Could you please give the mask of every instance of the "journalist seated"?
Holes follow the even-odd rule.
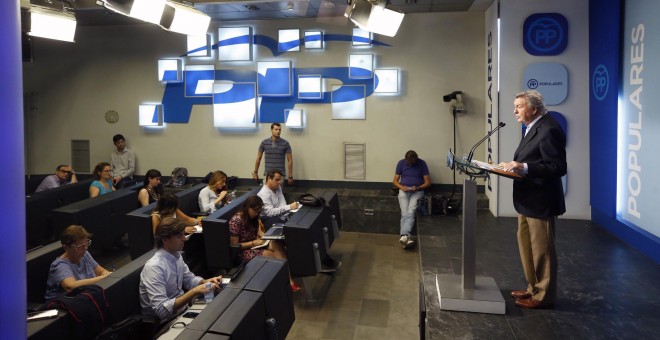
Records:
[[[203,213],[209,214],[220,208],[227,203],[228,196],[226,184],[227,176],[223,171],[214,171],[211,175],[207,186],[200,190],[198,197],[199,210]]]
[[[65,185],[75,183],[77,182],[77,178],[75,173],[70,165],[58,165],[55,174],[45,177],[35,191],[35,192],[39,192],[59,187]]]
[[[142,207],[158,201],[163,193],[163,187],[161,183],[161,172],[155,169],[151,169],[147,171],[144,177],[143,183],[143,187],[139,190],[138,195],[138,202],[140,207]]]
[[[281,186],[283,176],[281,171],[277,170],[272,170],[267,172],[266,177],[266,182],[257,194],[263,201],[263,208],[260,213],[261,218],[268,229],[274,224],[287,222],[292,212],[300,207],[299,202],[293,202],[287,205]],[[341,266],[341,262],[330,257],[328,253],[322,260],[322,273],[333,273]]]
[[[258,196],[254,195],[247,198],[237,213],[233,216],[229,222],[230,235],[230,244],[239,245],[241,250],[240,255],[242,261],[248,261],[257,256],[261,255],[286,260],[287,256],[286,252],[283,246],[279,241],[271,240],[266,244],[267,241],[262,239],[265,229],[258,215],[264,206],[262,199]],[[293,293],[302,290],[293,280],[290,275],[290,286]]]
[[[285,222],[289,217],[290,212],[299,208],[298,202],[293,202],[287,205],[281,186],[283,176],[281,171],[277,170],[271,170],[266,173],[266,181],[260,190],[257,195],[263,200],[264,205],[260,215],[268,230],[273,224]]]
[[[139,290],[142,312],[143,316],[155,316],[162,322],[169,320],[181,313],[200,295],[204,294],[207,290],[206,283],[210,283],[210,287],[216,292],[220,291],[221,276],[205,279],[194,275],[185,263],[180,253],[183,249],[186,239],[184,231],[187,225],[181,220],[170,217],[166,217],[156,226],[155,239],[157,250],[153,257],[146,262],[140,276]]]
[[[101,162],[96,165],[93,172],[94,181],[90,184],[89,190],[90,198],[96,197],[102,195],[109,193],[115,190],[112,182],[111,175],[111,165],[106,162]]]
[[[185,232],[187,234],[193,234],[196,230],[196,226],[201,226],[201,222],[194,218],[188,216],[179,209],[178,208],[179,204],[178,197],[169,193],[167,193],[160,196],[159,200],[157,202],[155,210],[151,213],[152,226],[154,234],[155,234],[157,226],[161,223],[161,221],[167,217],[175,218],[181,221],[186,225]]]
[[[92,234],[86,231],[82,226],[76,225],[71,225],[64,230],[61,237],[61,241],[64,253],[53,261],[50,267],[45,298],[47,300],[54,298],[60,294],[68,292],[80,286],[94,284],[111,273],[98,264],[87,250],[91,243]]]

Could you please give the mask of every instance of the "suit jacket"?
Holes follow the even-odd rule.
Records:
[[[565,149],[566,143],[566,137],[560,125],[549,115],[545,114],[533,125],[521,142],[514,154],[514,161],[528,164],[528,173],[524,179],[514,181],[513,188],[513,203],[517,212],[528,217],[544,219],[562,214],[566,211],[561,177],[567,173],[566,153]]]

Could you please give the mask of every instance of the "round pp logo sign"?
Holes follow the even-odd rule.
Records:
[[[609,76],[607,68],[603,64],[599,64],[596,68],[593,73],[592,80],[592,89],[594,96],[598,101],[602,101],[607,94],[609,86]]]
[[[563,15],[556,13],[538,13],[530,16],[525,20],[523,28],[523,46],[528,53],[535,56],[548,56],[561,54],[565,49],[567,45],[568,35],[568,23],[566,19]]]

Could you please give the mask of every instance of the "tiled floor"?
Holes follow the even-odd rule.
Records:
[[[419,256],[416,250],[403,250],[398,241],[398,236],[394,235],[348,232],[341,232],[341,238],[335,241],[330,252],[333,257],[342,261],[342,265],[334,275],[319,274],[312,279],[312,292],[317,301],[307,302],[303,293],[296,294],[294,304],[296,320],[286,339],[415,339],[419,337],[418,324],[418,302]]]

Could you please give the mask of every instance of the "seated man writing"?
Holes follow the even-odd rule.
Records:
[[[263,201],[263,207],[260,213],[262,220],[267,230],[276,223],[284,223],[289,217],[291,211],[299,208],[300,204],[297,202],[287,203],[282,191],[281,184],[283,176],[281,170],[271,170],[266,173],[266,182],[257,194]],[[337,261],[326,255],[322,262],[323,267],[321,272],[326,273],[330,273],[335,271],[341,265],[341,261]]]
[[[35,192],[39,192],[59,187],[65,185],[75,183],[77,182],[77,178],[75,173],[70,165],[58,165],[55,174],[45,177],[35,191]]]
[[[287,205],[281,186],[282,178],[282,172],[279,170],[271,170],[266,173],[266,181],[260,190],[257,195],[263,200],[263,208],[260,214],[266,228],[266,229],[270,229],[274,223],[284,223],[288,218],[288,216],[291,211],[299,208],[299,203],[295,201]]]
[[[194,275],[184,262],[180,253],[183,249],[185,238],[184,230],[187,226],[185,222],[170,216],[162,219],[156,229],[155,236],[157,251],[152,258],[147,261],[141,273],[139,286],[140,300],[143,315],[148,316],[155,315],[162,322],[169,320],[181,313],[195,300],[197,296],[202,295],[206,292],[205,284],[210,281],[212,290],[219,291],[221,282],[221,276],[205,279]]]

